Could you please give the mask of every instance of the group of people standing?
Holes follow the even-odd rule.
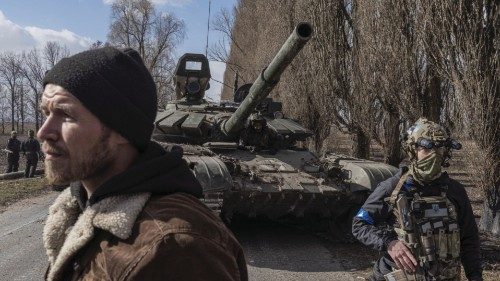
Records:
[[[19,168],[20,155],[22,152],[26,159],[25,177],[34,177],[34,176],[39,159],[42,155],[39,141],[35,137],[34,130],[28,130],[28,139],[23,142],[17,139],[17,131],[11,131],[11,136],[7,143],[5,150],[7,154],[8,165],[7,166],[6,173],[17,172]]]

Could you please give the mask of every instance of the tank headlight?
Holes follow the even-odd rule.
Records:
[[[284,116],[283,112],[279,111],[278,111],[274,113],[274,118],[277,119],[283,119],[284,117]]]

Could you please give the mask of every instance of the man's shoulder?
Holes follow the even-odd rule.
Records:
[[[152,231],[164,236],[180,234],[211,240],[217,243],[226,243],[234,239],[234,237],[224,224],[221,219],[217,216],[197,198],[191,195],[184,193],[175,193],[170,195],[156,196],[152,196],[144,208],[142,213],[136,223],[141,224]]]
[[[463,184],[456,180],[452,178],[447,174],[445,174],[444,177],[444,184],[446,185],[447,189],[447,194],[453,197],[456,197],[460,202],[464,197],[468,197],[467,193]]]
[[[406,167],[403,167],[399,169],[399,170],[396,174],[389,178],[381,182],[380,183],[374,191],[374,193],[378,193],[380,196],[385,197],[390,196],[393,191],[400,180],[404,173],[406,173],[407,169]]]

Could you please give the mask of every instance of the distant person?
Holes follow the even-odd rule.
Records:
[[[25,175],[26,178],[30,178],[34,177],[37,166],[41,152],[40,145],[38,141],[34,136],[34,130],[29,129],[28,134],[29,136],[27,140],[22,143],[22,151],[25,156],[26,160],[26,164]]]
[[[130,48],[122,50],[112,47],[104,47],[83,52],[61,60],[45,76],[41,107],[46,119],[38,133],[38,138],[43,141],[42,149],[45,154],[45,172],[50,184],[72,184],[63,191],[50,208],[43,232],[43,240],[49,262],[45,280],[196,280],[248,280],[245,258],[240,244],[217,216],[198,199],[203,195],[202,188],[177,149],[175,153],[168,152],[159,144],[150,140],[157,111],[157,97],[155,83],[138,52]]]
[[[362,243],[382,252],[381,258],[375,263],[370,280],[389,280],[442,281],[460,280],[460,265],[463,265],[467,279],[471,281],[483,281],[479,247],[479,235],[469,199],[463,185],[449,177],[447,173],[442,171],[442,166],[448,166],[448,161],[451,156],[450,149],[460,149],[461,145],[449,137],[444,128],[436,123],[421,117],[407,132],[404,143],[404,147],[410,158],[410,165],[401,169],[399,173],[380,184],[369,197],[353,220],[353,234]]]
[[[6,171],[6,173],[17,172],[19,167],[20,151],[21,147],[21,143],[17,138],[17,133],[16,131],[12,131],[5,150],[7,154],[7,158],[8,164]]]
[[[263,149],[267,149],[270,145],[269,134],[267,125],[267,121],[259,114],[253,113],[249,118],[246,123],[245,128],[240,138],[239,142],[240,146],[249,146],[252,152],[258,152]]]

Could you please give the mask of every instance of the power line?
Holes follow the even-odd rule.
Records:
[[[234,90],[234,87],[231,86],[227,84],[212,77],[211,80],[212,80],[221,84],[225,86],[229,87],[229,88]]]

